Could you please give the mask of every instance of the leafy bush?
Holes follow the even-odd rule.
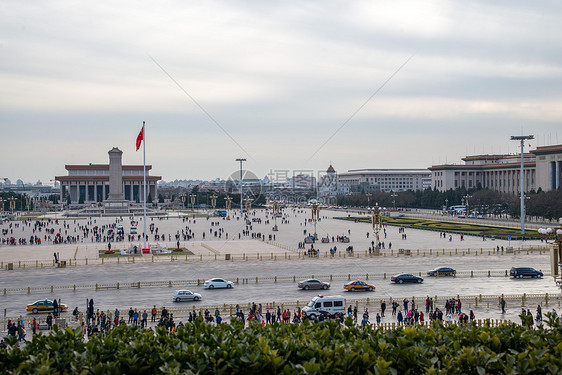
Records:
[[[169,334],[162,327],[153,331],[121,326],[104,335],[95,335],[85,343],[81,331],[55,329],[52,334],[35,336],[24,348],[18,348],[13,339],[9,339],[9,349],[0,350],[0,373],[7,374],[85,373],[90,374],[278,374],[339,374],[343,373],[368,374],[446,374],[560,373],[562,369],[561,323],[551,321],[549,329],[540,327],[535,330],[513,324],[496,327],[444,327],[437,323],[429,327],[410,327],[387,331],[347,324],[340,326],[334,322],[315,324],[305,323],[301,325],[279,324],[268,326],[253,324],[245,328],[238,322],[212,327],[199,320],[180,329],[176,334]]]

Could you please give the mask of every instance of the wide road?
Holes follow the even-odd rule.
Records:
[[[232,280],[248,278],[250,283],[237,285],[232,290],[205,290],[202,286],[185,287],[203,295],[203,300],[196,303],[172,303],[171,298],[174,290],[182,287],[152,287],[129,289],[62,291],[27,294],[0,295],[0,309],[6,309],[8,317],[25,313],[25,305],[41,298],[59,298],[71,308],[78,306],[83,311],[87,298],[94,298],[97,307],[104,309],[158,306],[177,306],[235,304],[297,301],[307,302],[319,291],[300,291],[294,283],[286,281],[275,284],[271,281],[255,283],[255,277],[292,276],[321,276],[326,282],[328,275],[371,274],[369,281],[376,286],[376,292],[345,292],[342,287],[346,280],[340,279],[334,280],[328,294],[342,294],[351,300],[368,296],[375,298],[399,298],[415,296],[450,296],[457,295],[543,293],[560,294],[551,277],[517,280],[500,276],[488,277],[477,272],[473,278],[467,275],[454,278],[426,278],[423,284],[392,285],[388,277],[385,281],[381,275],[386,272],[388,276],[402,272],[419,273],[425,276],[426,271],[440,265],[447,265],[462,271],[509,270],[510,266],[527,265],[549,272],[549,255],[500,255],[411,257],[311,259],[284,261],[241,261],[235,262],[215,261],[204,263],[165,263],[105,265],[61,269],[17,270],[2,273],[2,288],[33,287],[56,285],[119,283],[142,281],[188,280],[222,277]]]

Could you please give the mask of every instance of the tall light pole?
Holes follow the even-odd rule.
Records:
[[[247,160],[244,158],[237,158],[236,161],[240,162],[240,203],[241,219],[243,216],[243,192],[242,188],[243,174],[243,169],[242,163]]]
[[[225,207],[227,211],[231,209],[231,204],[232,198],[227,195],[225,199]]]
[[[216,202],[218,197],[214,194],[211,197],[210,195],[212,209],[214,210],[216,206]]]
[[[520,201],[521,211],[520,215],[521,219],[521,235],[525,234],[525,215],[524,192],[524,144],[526,140],[534,139],[534,135],[529,135],[525,136],[511,136],[511,140],[520,140],[521,152],[520,150],[521,156],[520,179]]]

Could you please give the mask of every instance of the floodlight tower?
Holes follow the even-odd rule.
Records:
[[[521,210],[520,214],[521,220],[521,235],[525,235],[525,216],[524,193],[524,144],[526,140],[534,139],[534,135],[528,135],[526,136],[511,136],[511,140],[519,140],[521,148],[521,156],[520,179],[520,202]]]

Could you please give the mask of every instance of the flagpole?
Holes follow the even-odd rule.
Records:
[[[146,247],[146,238],[147,234],[146,223],[147,222],[146,215],[146,203],[147,199],[146,178],[146,157],[145,148],[146,144],[145,121],[143,121],[143,174],[144,190],[143,209],[144,233],[143,237],[144,241],[144,250]]]

